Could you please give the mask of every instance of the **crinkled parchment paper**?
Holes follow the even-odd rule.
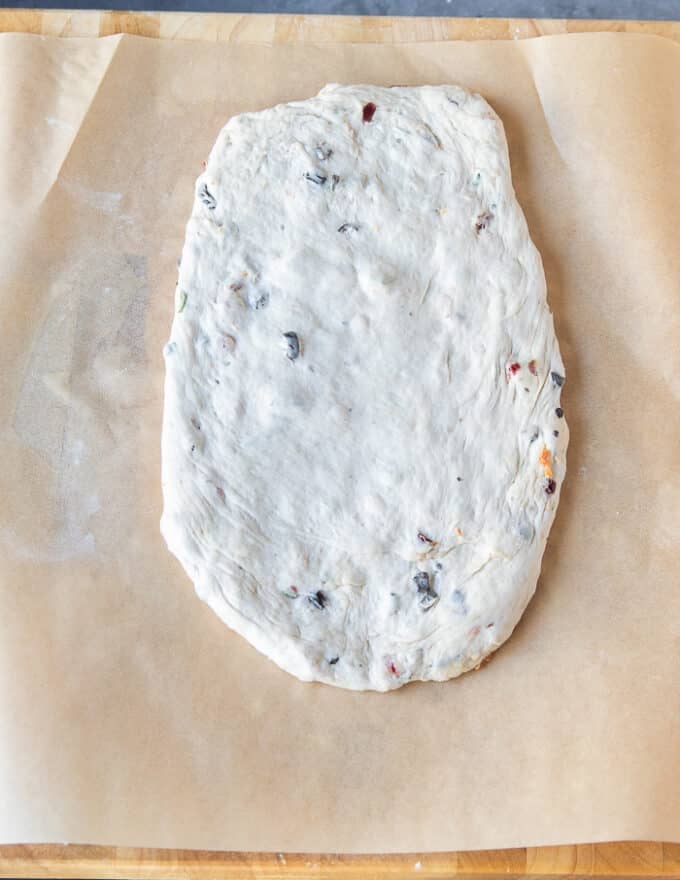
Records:
[[[113,37],[96,41],[7,35],[0,38],[0,621],[0,840],[265,850],[394,851],[495,847],[635,837],[680,840],[680,47],[659,38],[613,35],[551,37],[516,43],[298,46],[213,45]],[[458,83],[483,93],[505,121],[516,189],[543,260],[568,378],[563,399],[572,434],[567,478],[536,596],[512,639],[483,670],[447,684],[416,684],[387,695],[352,693],[295,681],[226,629],[201,601],[159,537],[162,347],[170,328],[177,261],[201,163],[230,114],[312,95],[326,82]]]

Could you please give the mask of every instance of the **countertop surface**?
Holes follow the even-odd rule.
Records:
[[[525,18],[560,18],[672,20],[680,18],[680,0],[158,0],[152,6],[159,11],[188,11],[286,13],[356,15],[434,16]],[[26,0],[22,3],[15,0],[0,0],[0,7],[61,8],[96,9],[101,7],[95,0],[69,0],[68,5],[61,0]],[[146,0],[112,0],[109,8],[139,10],[148,9],[151,4]]]

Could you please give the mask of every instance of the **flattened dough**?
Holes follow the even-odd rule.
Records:
[[[162,533],[200,594],[226,624],[296,677],[354,689],[390,690],[413,680],[446,680],[474,667],[508,638],[533,594],[564,475],[568,432],[559,400],[565,375],[547,302],[542,264],[513,191],[503,125],[484,100],[457,87],[389,88],[329,85],[316,98],[233,117],[222,130],[198,183],[181,262],[171,338],[165,349],[166,375],[162,447],[164,506]]]

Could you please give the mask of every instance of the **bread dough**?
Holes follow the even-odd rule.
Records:
[[[164,506],[162,533],[202,597],[227,624],[292,675],[347,688],[389,690],[413,680],[446,680],[475,667],[509,637],[534,591],[563,479],[568,433],[559,398],[565,375],[548,307],[542,266],[513,191],[502,123],[482,98],[455,87],[390,88],[329,85],[317,97],[231,118],[220,134],[197,186],[181,262],[171,339],[165,348],[166,376],[162,447]]]

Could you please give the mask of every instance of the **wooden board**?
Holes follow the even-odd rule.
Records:
[[[364,42],[395,43],[421,41],[500,39],[520,39],[540,35],[600,31],[645,33],[665,36],[680,42],[680,22],[512,19],[430,18],[287,15],[183,13],[140,13],[85,11],[53,11],[0,9],[0,30],[60,36],[104,36],[122,32],[158,38],[240,42],[278,43],[287,42]]]
[[[152,850],[74,846],[0,846],[0,877],[112,878],[146,878],[194,880],[256,880],[311,880],[350,880],[393,880],[407,876],[421,880],[504,878],[510,880],[548,878],[665,878],[680,878],[680,844],[629,842],[474,852],[427,854],[356,856],[299,854],[217,853],[198,851]]]
[[[0,877],[121,878],[152,878],[198,880],[265,878],[275,880],[358,878],[372,880],[410,876],[423,880],[438,878],[564,878],[680,878],[680,845],[651,842],[625,842],[489,851],[427,854],[356,856],[300,854],[227,853],[83,846],[0,846]],[[655,34],[680,42],[680,22],[601,21],[581,20],[410,18],[331,16],[99,12],[0,9],[0,30],[59,36],[106,36],[122,32],[158,38],[261,43],[421,42],[463,39],[521,39],[540,35],[601,31]]]

